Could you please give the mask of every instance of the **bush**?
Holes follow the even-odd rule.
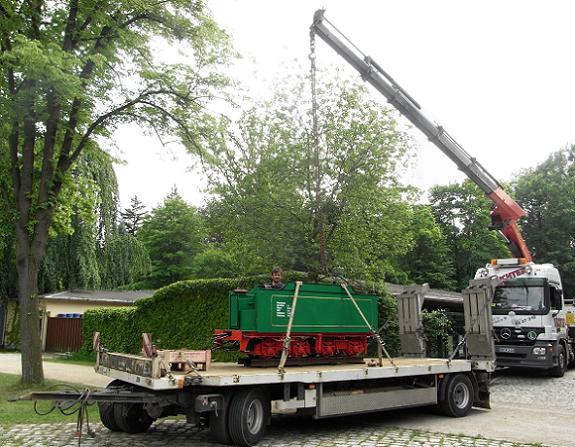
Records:
[[[445,310],[438,310],[434,311],[423,311],[422,315],[424,330],[424,335],[427,347],[427,355],[431,357],[437,357],[444,358],[449,356],[454,348],[453,338],[455,334],[452,323]]]
[[[136,315],[137,311],[137,307],[132,307],[90,309],[85,312],[83,316],[83,330],[84,344],[82,349],[83,353],[92,351],[92,336],[93,332],[100,332],[100,340],[101,344],[111,351],[133,353],[139,351],[139,329]]]

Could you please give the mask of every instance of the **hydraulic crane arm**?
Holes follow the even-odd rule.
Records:
[[[524,241],[517,225],[517,220],[521,217],[526,216],[526,212],[512,198],[507,195],[498,182],[445,131],[442,127],[431,121],[421,112],[419,104],[390,76],[371,58],[362,54],[359,50],[350,48],[338,37],[331,30],[326,24],[331,25],[332,30],[337,31],[324,16],[324,10],[319,10],[315,13],[310,32],[320,37],[342,57],[359,72],[362,78],[374,87],[403,115],[420,130],[467,175],[470,179],[476,183],[496,205],[491,214],[492,220],[492,228],[499,230],[506,240],[515,257],[525,258],[530,261],[532,257],[527,246]]]

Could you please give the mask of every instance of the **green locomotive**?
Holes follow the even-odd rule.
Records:
[[[336,356],[351,357],[366,353],[369,337],[373,335],[360,314],[342,286],[329,284],[302,284],[299,290],[292,328],[289,357],[331,357]],[[240,351],[247,353],[250,357],[268,359],[280,356],[283,348],[283,341],[286,334],[296,287],[294,283],[288,283],[283,289],[271,289],[263,287],[255,287],[249,291],[241,290],[232,291],[229,295],[229,318],[227,330],[217,330],[214,337],[217,345],[222,345],[232,342],[239,345]],[[378,307],[377,296],[354,293],[352,287],[347,288],[372,328],[378,328]]]

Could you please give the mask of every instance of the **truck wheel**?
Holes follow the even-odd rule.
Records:
[[[568,354],[569,360],[568,359],[567,369],[570,367],[574,367],[575,365],[575,354],[571,345],[568,350]]]
[[[230,406],[228,416],[229,434],[234,444],[244,446],[255,446],[265,434],[266,425],[270,415],[270,402],[264,391],[258,388],[252,388],[240,391],[233,396]]]
[[[110,430],[114,432],[121,431],[117,424],[115,420],[114,411],[114,404],[107,402],[98,402],[98,407],[100,419],[103,425]],[[122,387],[125,383],[119,380],[115,380],[107,384],[106,389],[117,389]]]
[[[557,365],[550,370],[550,375],[553,377],[563,377],[566,371],[567,367],[567,359],[565,349],[563,345],[559,344],[558,348],[557,361]]]
[[[439,409],[446,415],[453,417],[461,417],[468,414],[473,404],[474,398],[474,390],[470,379],[465,374],[457,374],[450,379],[446,386],[445,398],[439,402]]]

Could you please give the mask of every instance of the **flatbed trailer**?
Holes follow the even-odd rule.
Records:
[[[70,393],[32,393],[26,399],[48,399],[63,402],[78,400],[98,403],[102,423],[110,430],[131,433],[143,432],[158,418],[184,413],[189,424],[208,427],[212,440],[221,443],[248,446],[256,445],[264,434],[273,413],[303,413],[315,418],[322,418],[412,407],[436,405],[446,415],[454,417],[465,416],[473,406],[489,408],[489,379],[494,367],[494,350],[491,321],[491,301],[494,284],[487,280],[477,280],[463,291],[466,326],[466,359],[426,358],[421,315],[424,294],[421,288],[409,289],[398,297],[399,330],[403,357],[364,359],[362,364],[335,364],[276,367],[250,367],[229,363],[212,363],[204,371],[199,368],[181,368],[182,364],[165,364],[159,356],[139,356],[98,350],[96,371],[113,379],[106,389],[85,395]],[[185,358],[191,351],[174,352],[177,358]]]

